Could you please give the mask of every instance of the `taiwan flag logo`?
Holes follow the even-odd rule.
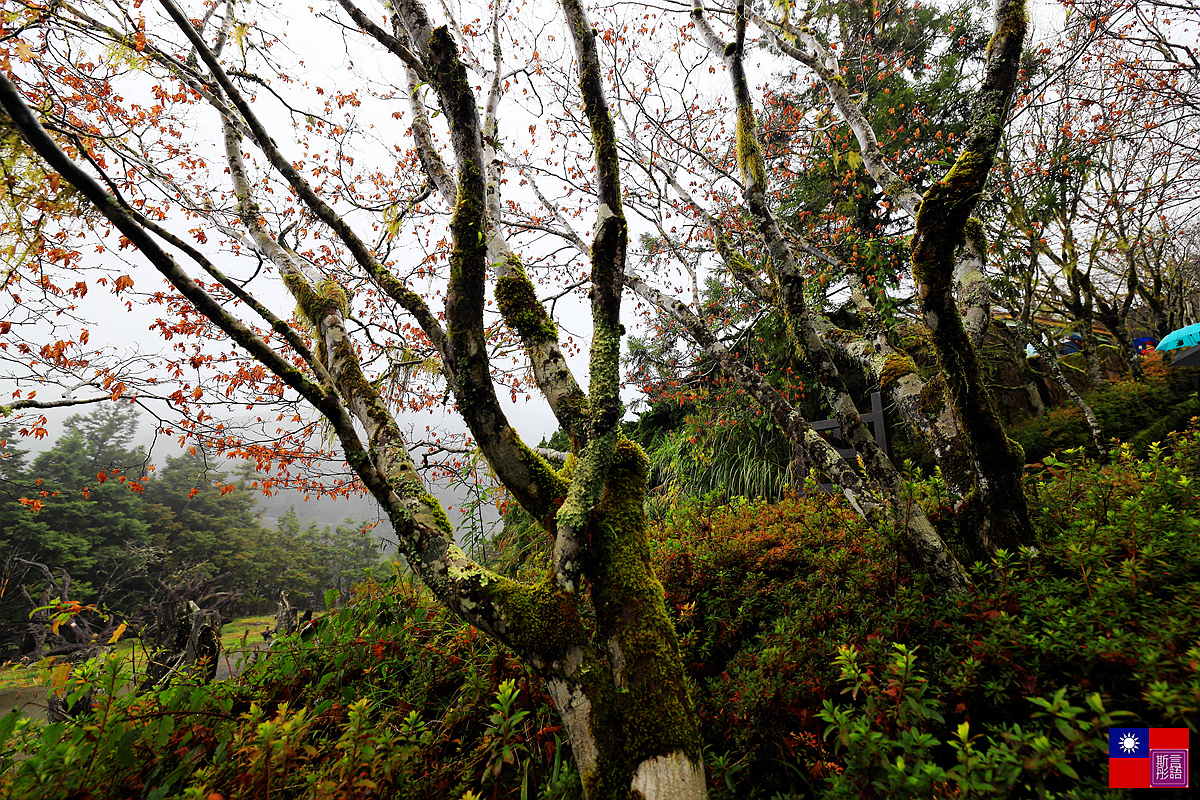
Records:
[[[1189,728],[1109,728],[1109,788],[1187,788],[1189,784]]]

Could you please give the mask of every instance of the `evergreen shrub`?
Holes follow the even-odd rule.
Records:
[[[1194,428],[1139,456],[1126,445],[1104,466],[1073,453],[1048,457],[1028,478],[1028,493],[1039,540],[1035,546],[972,565],[974,591],[957,598],[938,598],[895,554],[896,530],[866,528],[840,498],[815,493],[770,504],[740,499],[697,501],[673,508],[656,530],[653,557],[676,624],[702,724],[711,798],[1124,797],[1107,787],[1105,729],[1112,724],[1197,729],[1200,696],[1200,429]],[[197,687],[184,681],[141,696],[130,693],[123,661],[96,662],[56,678],[51,688],[71,699],[94,693],[94,710],[71,722],[47,725],[12,714],[0,718],[0,798],[335,798],[579,798],[582,792],[559,721],[536,678],[504,649],[432,605],[420,589],[401,576],[360,585],[351,604],[322,618],[317,627],[266,651],[236,679]],[[911,480],[907,504],[945,505],[937,482]]]
[[[1167,367],[1159,360],[1150,360],[1144,366],[1144,379],[1140,382],[1126,379],[1086,393],[1084,397],[1099,421],[1106,437],[1124,442],[1135,441],[1142,452],[1151,442],[1164,440],[1171,432],[1184,429],[1192,416],[1200,415],[1200,406],[1195,397],[1198,368]],[[1052,453],[1091,441],[1091,435],[1080,408],[1069,404],[1049,410],[1044,417],[1028,419],[1009,427],[1009,435],[1023,446],[1027,463],[1033,463]]]

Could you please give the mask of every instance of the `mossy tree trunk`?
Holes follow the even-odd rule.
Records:
[[[949,403],[941,375],[924,378],[913,358],[893,344],[887,324],[867,296],[862,278],[836,257],[788,231],[789,246],[845,276],[863,331],[841,329],[809,307],[815,331],[828,354],[854,363],[874,380],[899,414],[934,455],[952,496],[967,495],[976,478],[969,459],[961,455],[968,450],[963,439],[965,435],[953,406]],[[752,265],[730,242],[721,219],[704,208],[672,171],[664,171],[660,178],[700,216],[711,233],[717,255],[728,272],[765,307],[779,306],[781,297],[773,284],[761,279]],[[698,309],[689,309],[636,276],[630,276],[630,287],[643,298],[683,325],[689,339],[725,365],[729,357],[706,343],[718,340]],[[736,373],[724,370],[756,398],[758,390],[745,381],[760,382],[762,377],[754,378],[739,368]],[[653,162],[653,156],[633,140],[631,144],[644,164]],[[795,438],[791,443],[798,453],[810,446]],[[713,34],[710,49],[720,50],[721,41]],[[808,457],[822,463],[824,457],[806,453]],[[789,428],[780,424],[786,436]],[[669,232],[659,231],[666,240]],[[819,441],[811,446],[824,447]]]
[[[986,384],[978,353],[965,327],[954,296],[954,277],[958,254],[973,229],[981,230],[971,217],[995,158],[1015,85],[1027,19],[1024,0],[1001,0],[996,11],[996,29],[989,46],[985,77],[972,112],[972,123],[965,147],[946,176],[926,192],[916,216],[912,250],[913,276],[924,321],[930,333],[951,398],[964,427],[979,480],[962,520],[966,527],[976,527],[987,548],[1013,548],[1032,543],[1033,535],[1021,481],[1024,461],[1019,445],[1007,437]]]
[[[986,247],[979,223],[970,217],[989,170],[1012,93],[1026,18],[1022,3],[1001,3],[996,10],[996,32],[989,46],[988,72],[973,109],[971,143],[949,175],[922,197],[882,159],[872,127],[852,97],[833,51],[819,42],[811,30],[777,22],[759,21],[779,49],[809,67],[823,82],[837,108],[855,134],[866,169],[891,200],[915,218],[914,268],[928,332],[939,360],[940,372],[928,380],[922,380],[912,359],[873,341],[880,386],[908,397],[899,407],[931,446],[951,485],[963,487],[960,529],[965,540],[983,552],[1029,540],[1031,534],[1023,495],[1019,490],[1022,459],[1004,435],[991,397],[984,383],[976,350],[988,325],[990,298],[984,274]],[[932,284],[917,274],[924,271],[917,261],[931,257],[930,244],[935,245],[937,267]],[[960,186],[964,191],[948,203],[944,186]],[[834,346],[851,337],[826,337]]]
[[[985,273],[986,246],[980,225],[970,217],[994,153],[1012,91],[1025,23],[1023,4],[1002,4],[997,13],[997,31],[989,51],[989,71],[974,113],[974,143],[979,153],[967,152],[948,181],[960,183],[967,163],[973,167],[969,181],[976,183],[937,231],[926,230],[924,242],[939,243],[937,291],[925,291],[932,301],[925,319],[942,369],[930,380],[922,377],[914,360],[891,344],[881,320],[853,273],[791,231],[785,236],[774,217],[767,186],[767,174],[743,63],[746,23],[752,18],[777,48],[809,67],[820,78],[857,139],[865,167],[893,201],[919,220],[918,237],[934,215],[919,216],[922,208],[941,204],[936,191],[923,198],[889,167],[869,122],[852,97],[833,51],[820,43],[810,29],[752,15],[742,2],[735,8],[733,41],[724,42],[711,26],[701,3],[693,2],[693,22],[712,52],[724,59],[732,84],[737,121],[735,148],[747,215],[752,219],[767,253],[768,284],[758,280],[755,268],[730,247],[716,218],[705,213],[717,250],[731,274],[755,294],[783,310],[796,350],[814,369],[824,398],[863,460],[871,479],[888,495],[897,496],[901,483],[895,469],[879,450],[857,412],[829,352],[834,348],[862,363],[932,447],[952,489],[965,494],[963,531],[970,550],[982,552],[1030,541],[1031,533],[1020,483],[1023,460],[1017,448],[1004,435],[974,349],[988,327],[990,302]],[[818,316],[805,300],[804,272],[797,263],[797,253],[828,263],[846,277],[864,329],[861,333],[844,332]],[[727,369],[773,414],[784,432],[803,439],[803,426],[787,422],[792,413],[774,411],[783,405],[760,389],[748,372],[731,364]],[[713,346],[702,344],[701,322],[666,297],[655,303],[683,324],[694,340],[716,356]],[[685,189],[668,177],[674,190],[693,207],[699,207]],[[934,574],[950,576],[958,570],[922,567]],[[918,519],[909,531],[913,541],[924,537],[914,529],[924,527]],[[650,298],[653,292],[643,285],[638,293]],[[820,445],[808,454],[820,459]]]
[[[901,546],[912,563],[928,575],[941,592],[963,592],[969,585],[968,576],[922,511],[902,502],[903,479],[864,423],[836,365],[825,346],[818,319],[805,296],[805,272],[799,264],[768,202],[768,177],[743,60],[749,16],[744,2],[736,3],[733,41],[725,42],[709,24],[698,1],[693,5],[693,19],[710,51],[724,59],[729,74],[736,111],[735,151],[744,189],[743,203],[769,256],[767,269],[771,287],[756,290],[770,295],[785,318],[794,347],[816,374],[821,394],[840,423],[843,438],[851,443],[867,468],[867,482],[845,464],[833,448],[816,435],[807,421],[753,371],[739,364],[681,303],[651,290],[640,280],[631,281],[636,290],[682,323],[691,337],[715,356],[725,372],[738,381],[768,411],[795,449],[803,448],[811,460],[832,477],[855,508],[874,524],[883,520],[886,505],[905,510],[899,522],[902,533]],[[736,262],[727,249],[724,254],[732,270],[754,288],[753,270]]]
[[[177,57],[176,49],[148,38],[143,48],[160,68],[194,79],[203,70],[203,96],[219,114],[225,135],[225,159],[246,246],[279,271],[311,336],[303,338],[198,250],[122,200],[73,161],[47,133],[12,82],[0,74],[0,102],[31,146],[118,229],[198,312],[327,419],[348,463],[390,518],[409,564],[438,598],[463,619],[499,639],[544,676],[564,722],[588,797],[696,800],[707,795],[698,729],[662,587],[653,573],[644,510],[648,466],[643,452],[619,434],[620,311],[627,242],[616,147],[593,30],[577,0],[563,0],[562,9],[576,49],[584,107],[593,129],[598,213],[591,250],[592,339],[587,393],[574,380],[558,347],[557,331],[500,231],[486,130],[494,131],[497,84],[481,105],[448,27],[434,27],[417,0],[397,0],[388,31],[347,1],[339,2],[357,26],[400,60],[413,85],[430,85],[449,128],[451,160],[436,152],[427,114],[415,99],[413,135],[431,186],[452,199],[450,271],[443,322],[422,296],[389,267],[280,150],[250,102],[223,67],[220,50],[234,24],[234,4],[226,4],[215,36],[191,21],[169,0],[161,1],[195,58]],[[426,491],[379,385],[366,374],[349,322],[353,300],[334,273],[285,246],[255,202],[262,187],[247,176],[242,153],[253,146],[379,296],[416,321],[436,353],[459,410],[496,475],[557,542],[544,581],[523,584],[492,573],[462,552],[440,504]],[[526,348],[539,386],[575,445],[566,467],[558,471],[517,436],[496,396],[484,319],[486,285],[494,276],[501,315]],[[163,245],[181,252],[236,303],[210,292]],[[234,314],[249,310],[270,340]]]

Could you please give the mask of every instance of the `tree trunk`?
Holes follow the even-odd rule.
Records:
[[[1127,366],[1133,379],[1140,382],[1143,378],[1143,372],[1140,355],[1134,344],[1123,316],[1114,308],[1102,308],[1100,316],[1102,321],[1110,332],[1124,354]]]
[[[216,674],[222,650],[220,639],[222,624],[220,612],[202,610],[193,602],[176,599],[168,599],[160,604],[157,610],[155,624],[146,632],[152,639],[153,647],[145,678],[139,689],[146,692],[174,675],[185,675],[204,684],[211,682]]]
[[[546,672],[550,693],[564,722],[589,800],[637,796],[637,791],[647,798],[700,798],[706,795],[701,745],[694,722],[695,714],[687,689],[673,626],[666,612],[663,589],[652,569],[644,506],[649,464],[639,446],[624,440],[616,446],[603,500],[588,533],[587,559],[594,565],[591,592],[597,620],[589,641],[574,644]]]
[[[1041,357],[1054,379],[1081,411],[1087,421],[1097,455],[1102,461],[1107,459],[1107,452],[1104,443],[1104,435],[1100,424],[1092,409],[1068,381],[1058,362],[1056,352],[1050,347],[1023,321],[1018,321],[1022,335],[1028,338]]]
[[[1017,328],[1017,334],[1014,338],[1010,352],[1017,376],[1027,396],[1030,407],[1038,418],[1044,417],[1046,413],[1046,407],[1032,369],[1028,363],[1027,346],[1033,346],[1030,336],[1033,332],[1027,322],[1021,317],[1010,310],[1012,319]]]
[[[1093,388],[1103,388],[1109,384],[1106,370],[1100,357],[1098,344],[1094,331],[1094,317],[1090,307],[1085,309],[1082,317],[1083,327],[1080,333],[1081,346],[1084,357],[1087,372]]]
[[[963,151],[947,175],[927,191],[916,218],[916,231],[911,244],[913,275],[922,314],[931,336],[949,393],[967,436],[978,479],[976,490],[967,497],[959,521],[964,534],[977,533],[988,551],[1003,547],[1011,551],[1034,540],[1022,484],[1024,458],[1019,445],[1007,437],[984,378],[983,369],[955,300],[953,282],[960,250],[969,236],[982,237],[981,226],[970,218],[992,166],[1015,83],[1027,17],[1022,0],[1001,0],[996,12],[997,28],[989,45],[987,70],[973,113],[974,121]],[[987,248],[974,243],[974,252],[985,252]]]
[[[564,478],[519,439],[496,396],[485,324],[490,239],[478,108],[470,77],[447,27],[433,29],[418,2],[399,0],[391,5],[403,43],[390,48],[437,90],[457,166],[445,327],[423,298],[387,267],[282,153],[199,29],[169,0],[161,3],[212,77],[206,97],[219,109],[226,125],[227,167],[249,247],[276,267],[309,326],[313,347],[192,246],[125,204],[57,147],[6,75],[0,71],[0,100],[30,143],[142,253],[195,310],[328,420],[347,462],[392,521],[407,561],[433,593],[460,617],[504,642],[549,682],[580,764],[589,798],[704,798],[705,786],[699,731],[662,590],[650,566],[644,510],[648,463],[638,447],[620,439],[620,307],[628,231],[621,208],[617,144],[604,94],[595,33],[575,0],[562,2],[579,55],[582,98],[594,131],[599,212],[592,250],[593,331],[587,396],[558,369],[534,371],[560,422],[577,435],[572,474]],[[452,527],[439,503],[423,486],[398,424],[372,376],[367,376],[345,321],[351,302],[337,276],[289,254],[254,203],[256,184],[248,179],[231,129],[255,145],[304,206],[339,240],[347,257],[380,295],[414,317],[441,361],[445,379],[479,447],[504,485],[557,540],[549,578],[534,586],[508,580],[471,561],[456,544]],[[219,630],[216,620],[172,602],[160,615],[157,677],[204,659]],[[166,241],[204,269],[206,281],[199,281],[163,248]],[[537,337],[521,336],[549,360],[554,331],[538,325]],[[272,333],[270,341],[236,315],[234,309],[251,309]],[[206,279],[218,281],[227,297],[209,293]]]
[[[1023,379],[1023,386],[1026,392],[1031,407],[1036,417],[1041,418],[1046,416],[1047,410],[1036,380],[1030,375],[1031,370],[1028,364],[1028,359],[1019,355],[1016,360],[1021,375]]]

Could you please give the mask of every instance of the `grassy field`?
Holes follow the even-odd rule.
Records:
[[[7,664],[0,668],[0,692],[9,690],[33,687],[38,684],[38,670],[36,666],[27,667],[20,665]]]
[[[262,641],[261,632],[267,628],[273,628],[275,623],[273,614],[237,619],[223,627],[221,640],[223,648],[227,651],[233,651],[240,648],[244,635],[246,638],[246,645],[251,646]]]
[[[245,649],[254,649],[262,643],[261,631],[274,625],[274,615],[265,615],[237,619],[223,627],[221,641],[225,656],[236,662],[237,656],[243,651],[243,639]],[[44,669],[37,664],[26,666],[15,664],[7,664],[0,668],[0,692],[37,687],[50,679],[48,673],[43,677]],[[147,658],[138,639],[133,637],[121,639],[114,647],[114,655],[141,663]]]

